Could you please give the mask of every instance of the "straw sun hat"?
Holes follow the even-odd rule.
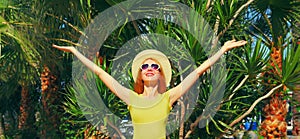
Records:
[[[168,87],[171,79],[172,74],[171,71],[171,66],[169,61],[167,57],[161,52],[157,50],[151,49],[147,49],[149,50],[144,50],[137,54],[133,61],[132,66],[132,75],[135,82],[136,82],[137,78],[140,68],[140,67],[146,59],[153,59],[158,62],[158,63],[164,74],[165,79],[166,83],[166,84]]]

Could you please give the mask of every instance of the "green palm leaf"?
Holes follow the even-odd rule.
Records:
[[[286,56],[283,58],[282,67],[282,76],[281,74],[282,83],[292,90],[299,90],[300,88],[295,88],[300,82],[300,45],[297,45],[296,42],[285,48],[284,54]]]

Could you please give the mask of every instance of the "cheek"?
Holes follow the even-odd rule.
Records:
[[[157,73],[156,75],[158,79],[161,79],[162,77],[160,73]]]
[[[161,77],[161,72],[160,71],[156,71],[156,74]]]

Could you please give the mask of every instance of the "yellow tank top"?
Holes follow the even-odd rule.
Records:
[[[150,99],[138,94],[134,92],[130,94],[130,104],[128,107],[129,110],[131,115],[134,131],[133,139],[165,139],[166,137],[166,127],[168,116],[170,112],[169,99],[169,92],[164,93],[159,95],[153,99]]]

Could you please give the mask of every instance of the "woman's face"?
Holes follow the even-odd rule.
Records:
[[[141,69],[142,79],[145,83],[148,82],[157,82],[160,77],[160,65],[155,61],[151,59],[147,59],[147,61],[146,59],[142,65],[141,64]]]

